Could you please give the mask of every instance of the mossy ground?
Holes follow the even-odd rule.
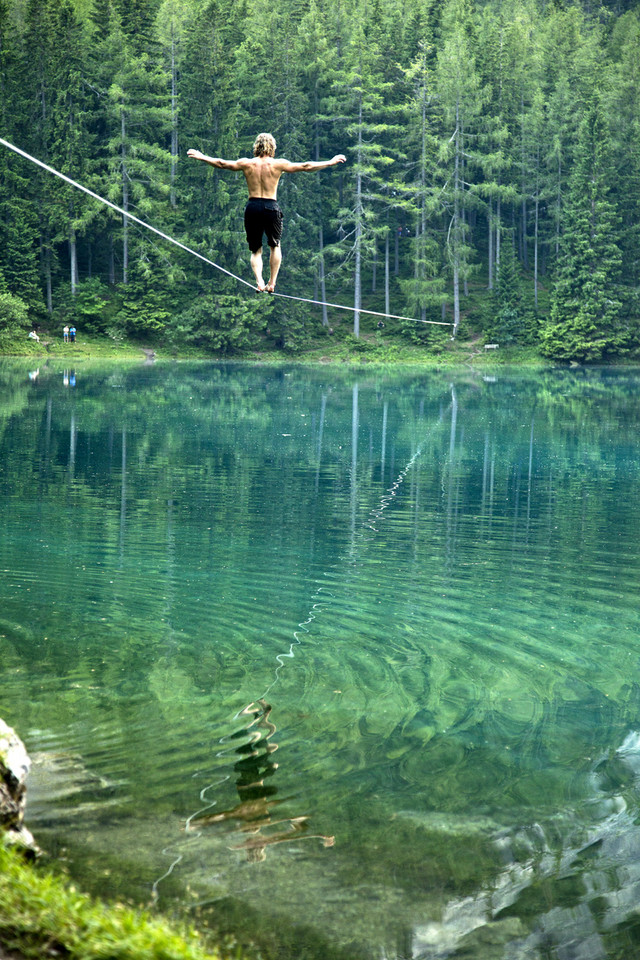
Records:
[[[239,960],[242,955],[231,943],[221,951],[208,949],[192,929],[174,929],[167,921],[120,904],[109,906],[78,892],[74,885],[37,864],[27,863],[19,853],[0,847],[0,957],[39,958],[56,957],[71,960],[223,960],[233,957]]]

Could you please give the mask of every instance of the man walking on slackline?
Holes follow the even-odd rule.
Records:
[[[280,245],[283,215],[276,199],[278,183],[283,173],[309,172],[344,163],[347,159],[342,153],[327,161],[310,161],[294,163],[282,158],[275,159],[276,141],[270,133],[260,133],[255,140],[252,158],[243,158],[233,161],[210,157],[190,148],[186,154],[191,158],[203,161],[215,167],[233,171],[242,171],[246,180],[249,196],[244,215],[244,221],[247,240],[251,253],[251,266],[256,279],[257,290],[273,293],[282,258]],[[262,246],[263,233],[270,248],[270,276],[267,284],[263,281]]]

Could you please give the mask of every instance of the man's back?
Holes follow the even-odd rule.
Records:
[[[263,157],[243,158],[240,162],[240,168],[244,174],[247,184],[249,196],[266,199],[276,199],[278,183],[287,163],[270,157],[262,156]]]
[[[245,228],[251,253],[251,266],[257,281],[256,289],[260,292],[264,290],[273,293],[281,259],[280,239],[282,232],[282,213],[276,199],[278,184],[282,173],[308,172],[321,170],[345,162],[346,158],[342,153],[327,161],[292,162],[283,158],[275,159],[276,142],[271,134],[262,133],[257,136],[254,146],[254,156],[250,158],[243,157],[232,161],[221,158],[209,157],[192,147],[186,152],[189,157],[203,161],[215,167],[231,171],[243,171],[249,194],[249,200],[245,209]],[[264,233],[270,248],[270,281],[265,285],[262,275],[262,245]]]

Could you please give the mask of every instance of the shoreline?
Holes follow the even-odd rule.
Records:
[[[432,349],[392,338],[335,339],[311,342],[305,347],[295,350],[273,348],[253,349],[231,354],[216,354],[194,349],[178,349],[129,341],[116,342],[104,337],[87,337],[70,344],[51,340],[39,343],[29,340],[22,349],[13,348],[0,354],[0,360],[30,360],[36,364],[47,364],[53,361],[71,365],[98,360],[146,363],[200,361],[224,363],[273,364],[327,366],[410,366],[427,368],[479,367],[488,370],[505,366],[519,366],[531,368],[568,367],[545,358],[531,348],[511,345],[486,348],[479,338],[433,345]]]
[[[27,784],[31,762],[24,745],[15,730],[0,719],[0,960],[34,960],[64,956],[72,960],[99,960],[108,954],[133,960],[149,960],[154,957],[170,960],[222,960],[218,949],[208,950],[198,932],[184,924],[173,924],[161,915],[153,916],[147,911],[118,903],[111,903],[79,892],[71,879],[54,870],[55,860],[43,853],[24,823],[27,797]],[[243,953],[236,951],[235,956],[240,960]]]

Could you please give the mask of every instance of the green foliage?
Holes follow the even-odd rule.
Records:
[[[7,948],[19,951],[24,958],[40,958],[60,953],[71,960],[103,960],[107,957],[131,960],[215,960],[220,954],[206,951],[192,930],[173,930],[168,923],[120,905],[108,907],[78,892],[73,885],[35,866],[25,864],[18,855],[0,846],[0,940]]]
[[[29,323],[29,313],[27,304],[20,298],[8,292],[4,292],[0,290],[0,336],[7,337],[21,337],[26,333]]]
[[[114,295],[112,290],[98,278],[83,281],[79,284],[74,295],[68,287],[59,298],[56,307],[56,320],[74,322],[78,329],[91,334],[104,333],[113,325],[113,316],[120,304],[120,298]]]
[[[562,257],[554,290],[550,322],[543,331],[543,349],[553,359],[595,361],[619,352],[628,346],[626,332],[619,322],[621,303],[617,296],[617,281],[620,274],[622,256],[616,241],[616,209],[610,198],[610,167],[605,149],[607,133],[600,106],[597,101],[590,107],[582,121],[577,149],[578,156],[571,179],[565,231],[562,240]]]
[[[171,325],[166,331],[166,340],[172,347],[195,346],[209,353],[227,356],[241,353],[256,345],[260,334],[266,326],[271,304],[264,295],[258,295],[252,300],[245,300],[232,295],[221,294],[216,296],[200,294],[188,309],[171,321]]]
[[[242,213],[246,192],[243,176],[186,160],[189,146],[227,159],[248,154],[257,130],[273,130],[282,154],[293,160],[348,154],[346,168],[282,178],[279,190],[285,217],[283,282],[291,293],[353,305],[356,336],[362,302],[382,312],[432,319],[444,308],[457,327],[471,311],[489,320],[480,333],[538,345],[553,359],[599,359],[619,356],[637,345],[636,327],[624,307],[640,284],[640,162],[635,145],[640,135],[640,23],[636,9],[610,11],[600,21],[586,2],[567,5],[492,0],[476,6],[466,0],[341,1],[255,0],[26,1],[0,4],[0,123],[4,136],[69,176],[236,273],[247,268]],[[172,337],[173,319],[198,297],[206,268],[191,257],[167,251],[164,242],[4,150],[0,151],[0,267],[10,291],[25,301],[36,318],[59,309],[96,332],[108,329],[133,337]],[[522,293],[534,293],[554,279],[556,311],[543,328],[495,292],[505,230],[511,232]],[[578,212],[581,183],[587,183],[583,121],[597,100],[600,113],[598,228],[592,241]],[[272,343],[296,350],[314,325],[294,311],[271,318]],[[590,275],[603,297],[589,290],[578,336],[563,330]],[[111,290],[88,295],[81,289],[90,276]],[[412,326],[405,334],[420,342],[432,339],[425,326]],[[243,340],[223,335],[220,350],[244,349]],[[476,283],[484,283],[487,310],[477,305]],[[607,250],[602,245],[604,211],[608,203]],[[200,325],[192,316],[185,321],[184,337]],[[396,242],[399,225],[406,227],[411,241]],[[495,333],[494,295],[498,297],[499,330]],[[213,350],[217,337],[196,336]],[[108,304],[103,316],[95,297]]]
[[[495,312],[492,323],[487,331],[491,338],[503,345],[515,343],[527,343],[528,339],[525,322],[520,278],[512,238],[507,238],[501,249],[501,258],[498,267],[495,295]]]

